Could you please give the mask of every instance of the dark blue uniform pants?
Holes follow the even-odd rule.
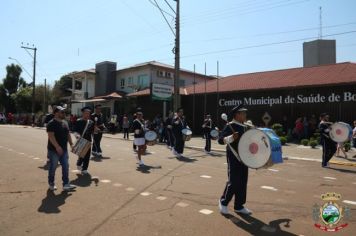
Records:
[[[99,134],[94,134],[93,141],[94,141],[92,147],[92,151],[97,153],[101,153],[102,152],[100,144],[101,142],[102,137],[102,133],[97,133]]]
[[[234,209],[239,210],[243,208],[246,201],[247,188],[248,176],[248,167],[238,161],[231,151],[227,151],[228,174],[228,180],[223,194],[220,199],[222,205],[227,206],[234,195]]]
[[[336,145],[337,144],[331,141],[325,141],[321,143],[322,145],[323,154],[322,155],[322,166],[327,166],[328,163],[335,153],[337,149]]]
[[[205,141],[206,139],[205,151],[210,152],[211,150],[211,137],[210,132],[205,132],[204,135]]]

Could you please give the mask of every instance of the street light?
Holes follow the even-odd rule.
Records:
[[[8,59],[16,61],[16,62],[20,67],[23,71],[25,71],[30,78],[32,78],[32,76],[25,68],[17,59],[12,57],[8,57]]]

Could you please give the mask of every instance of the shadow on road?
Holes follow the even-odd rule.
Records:
[[[153,169],[160,169],[163,167],[159,166],[154,166],[145,165],[141,166],[138,166],[136,169],[136,170],[146,174],[148,174],[152,172],[149,170]]]
[[[82,187],[86,187],[90,186],[93,181],[96,185],[97,187],[99,180],[98,178],[91,178],[93,177],[89,174],[81,175],[83,174],[77,174],[77,179],[71,181],[70,183],[74,185]]]
[[[176,158],[178,161],[190,163],[195,162],[198,160],[194,158],[188,158],[184,156],[180,156],[182,157],[176,157]]]
[[[295,236],[297,235],[283,230],[282,230],[280,224],[285,223],[284,227],[290,227],[289,224],[292,221],[289,219],[279,219],[272,221],[267,224],[254,217],[245,215],[240,215],[240,219],[232,215],[228,215],[224,217],[226,217],[238,227],[244,230],[252,235],[268,235],[289,236]]]
[[[104,160],[111,159],[111,157],[106,157],[102,156],[104,157],[93,156],[92,155],[91,160],[97,162],[102,162]]]
[[[66,191],[62,191],[60,194],[56,195],[55,195],[54,191],[48,190],[45,198],[43,199],[41,204],[39,208],[38,207],[38,212],[40,212],[48,214],[59,213],[61,212],[59,208],[61,206],[65,204],[65,199],[72,195],[70,192]]]

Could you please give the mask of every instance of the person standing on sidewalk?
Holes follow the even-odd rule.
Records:
[[[65,117],[64,107],[58,106],[53,111],[54,116],[52,120],[48,122],[47,128],[48,138],[48,146],[47,144],[49,162],[48,179],[49,189],[53,191],[57,189],[55,185],[55,172],[59,161],[62,168],[62,172],[63,190],[68,191],[76,188],[76,186],[69,184],[69,164],[68,159],[69,157],[67,147],[68,141],[71,147],[73,147],[73,143],[69,131],[69,127],[62,121]]]
[[[213,122],[212,122],[210,114],[207,114],[202,126],[205,140],[206,140],[205,149],[204,149],[207,154],[210,154],[211,150],[211,137],[210,133],[213,127]]]
[[[91,108],[87,106],[88,107],[84,107],[81,109],[82,113],[82,118],[78,119],[74,128],[74,130],[76,138],[79,138],[82,134],[82,137],[90,142],[92,141],[92,135],[94,131],[94,122],[90,119],[91,109]],[[77,169],[83,174],[89,174],[88,169],[91,154],[91,150],[90,147],[84,158],[78,157],[77,164]]]
[[[247,188],[248,176],[248,167],[242,163],[239,159],[238,152],[238,145],[241,137],[247,128],[244,124],[246,121],[246,113],[247,109],[241,104],[233,108],[230,113],[233,120],[227,124],[221,133],[218,140],[219,144],[223,145],[226,144],[226,151],[228,167],[228,180],[225,187],[224,191],[220,199],[218,204],[219,208],[221,214],[229,214],[227,206],[234,196],[234,211],[239,214],[249,215],[253,213],[243,205],[246,203]]]
[[[129,127],[130,125],[129,120],[126,114],[124,114],[122,124],[122,126],[124,134],[124,139],[130,140],[129,139]]]
[[[323,113],[319,116],[321,121],[319,125],[320,135],[321,133],[321,139],[320,144],[321,142],[323,152],[322,153],[322,167],[328,167],[330,159],[333,157],[337,149],[336,144],[330,137],[329,134],[330,130],[330,126],[333,124],[329,121],[329,115],[325,113]]]
[[[105,127],[104,124],[103,114],[101,112],[101,105],[99,104],[95,106],[95,112],[91,115],[91,119],[94,123],[94,131],[93,138],[92,153],[93,155],[98,157],[102,157],[102,155],[101,142],[103,133],[102,133]]]

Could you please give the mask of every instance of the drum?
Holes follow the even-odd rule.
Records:
[[[210,135],[213,140],[214,140],[218,139],[219,135],[219,131],[215,129],[214,129],[210,131]]]
[[[352,129],[350,125],[346,123],[342,122],[336,122],[330,126],[330,130],[329,134],[331,139],[336,142],[338,143],[342,143],[347,141],[351,139],[352,135]]]
[[[270,167],[274,164],[281,163],[283,162],[282,156],[281,143],[279,137],[275,134],[273,130],[265,128],[254,129],[254,128],[245,132],[241,137],[238,146],[238,153],[242,162],[248,167],[255,169]]]
[[[156,144],[157,142],[157,133],[153,131],[148,131],[145,133],[145,137],[146,143],[147,145],[152,146]]]
[[[77,140],[77,141],[73,147],[72,152],[73,153],[77,155],[81,158],[84,158],[88,151],[90,150],[91,146],[91,142],[81,137]]]
[[[192,131],[189,129],[184,129],[182,130],[183,140],[185,141],[189,141],[191,139],[192,135]]]

